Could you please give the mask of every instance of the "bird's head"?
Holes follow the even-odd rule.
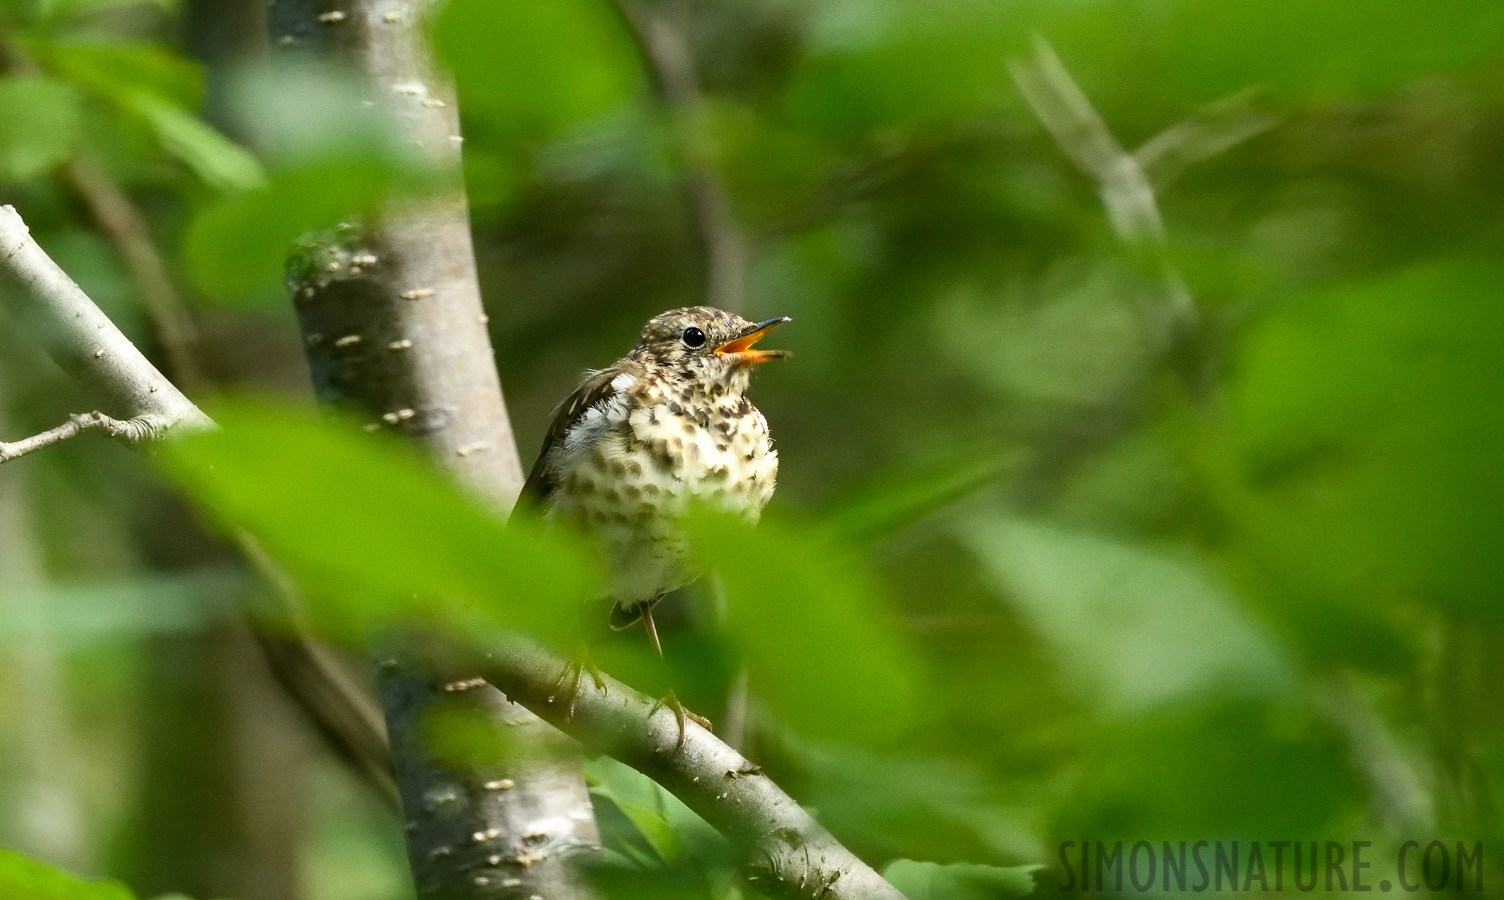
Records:
[[[708,307],[687,307],[663,313],[648,322],[631,354],[634,359],[661,369],[674,370],[686,377],[725,384],[733,388],[744,388],[754,366],[769,360],[787,357],[788,351],[755,349],[755,345],[772,329],[790,320],[785,316],[754,323],[734,314]]]

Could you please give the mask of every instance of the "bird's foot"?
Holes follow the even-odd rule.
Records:
[[[686,720],[692,721],[709,731],[714,731],[711,721],[689,710],[682,705],[674,691],[670,690],[667,695],[657,700],[649,712],[649,718],[661,708],[666,708],[672,711],[676,718],[678,725],[678,737],[675,748],[675,754],[682,752],[686,737]]]
[[[607,686],[600,670],[593,662],[588,651],[582,649],[580,655],[568,663],[556,681],[547,699],[549,704],[553,705],[560,696],[568,698],[564,717],[565,721],[572,721],[580,693],[582,677],[587,671],[597,689],[604,693]],[[561,693],[567,686],[567,692]]]

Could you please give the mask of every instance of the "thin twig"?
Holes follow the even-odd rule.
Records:
[[[72,415],[68,421],[47,431],[13,442],[0,442],[0,465],[40,449],[62,442],[90,430],[101,430],[110,436],[122,439],[127,443],[134,443],[154,437],[162,430],[164,423],[156,417],[145,416],[123,421],[112,418],[98,411]]]
[[[1209,104],[1151,138],[1132,153],[1148,181],[1162,193],[1184,170],[1197,163],[1208,160],[1274,127],[1279,121],[1279,117],[1253,108],[1252,101],[1255,95],[1254,91],[1243,91]]]
[[[1008,68],[1022,94],[1069,158],[1097,183],[1098,192],[1116,233],[1126,246],[1156,270],[1162,286],[1156,302],[1142,305],[1143,325],[1155,351],[1174,349],[1197,326],[1198,314],[1189,291],[1169,257],[1164,226],[1153,187],[1138,159],[1124,149],[1045,39],[1036,35],[1032,60],[1010,59]]]

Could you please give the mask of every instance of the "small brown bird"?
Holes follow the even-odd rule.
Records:
[[[695,502],[756,520],[775,489],[778,461],[764,416],[744,397],[755,365],[789,355],[783,351],[754,349],[755,344],[788,317],[752,323],[734,314],[703,306],[671,310],[648,321],[631,353],[607,368],[592,372],[554,411],[541,453],[524,487],[523,497],[549,516],[574,522],[598,540],[606,551],[612,578],[612,625],[620,630],[642,620],[656,653],[663,653],[651,611],[666,593],[685,585],[698,574],[689,567],[687,544],[677,524]]]

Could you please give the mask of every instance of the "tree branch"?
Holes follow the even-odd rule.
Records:
[[[0,299],[18,318],[34,328],[53,359],[75,380],[102,399],[116,418],[97,412],[72,417],[68,423],[37,436],[3,446],[0,462],[94,429],[132,443],[156,440],[179,428],[192,431],[213,428],[213,422],[156,369],[31,237],[28,227],[12,206],[0,206],[0,276],[8,289],[0,292]]]
[[[132,415],[121,420],[97,411],[75,415],[54,429],[11,443],[0,442],[0,464],[93,430],[135,445],[151,442],[180,427],[191,431],[212,428],[214,424],[147,360],[31,237],[25,223],[12,207],[0,207],[0,270],[14,289],[0,292],[0,297],[41,339],[56,361],[87,388]],[[382,798],[394,797],[383,732],[371,725],[370,704],[357,686],[349,683],[305,628],[278,640],[260,635],[270,665],[340,756],[348,758]],[[144,294],[156,291],[158,303],[147,304],[150,316],[183,312],[140,217],[128,197],[101,174],[95,173],[74,186],[110,208],[117,227],[131,233],[111,236],[132,246],[132,275],[155,279],[156,287],[138,285]],[[168,357],[174,367],[194,374],[192,331],[175,330],[182,342]],[[240,549],[269,579],[280,583],[274,566],[248,536],[239,535]],[[191,329],[191,321],[183,317],[176,321]]]
[[[592,752],[608,754],[656,780],[740,848],[749,882],[761,893],[818,900],[902,900],[902,894],[845,847],[755,765],[701,726],[686,721],[681,747],[679,720],[662,704],[603,674],[604,690],[596,689],[590,678],[582,679],[571,717],[565,718],[569,700],[557,694],[557,678],[567,663],[522,637],[507,637],[479,659],[467,659],[462,670],[477,673],[508,696],[582,742]]]
[[[32,452],[72,438],[85,431],[99,430],[132,444],[155,437],[162,429],[162,423],[153,417],[147,416],[123,421],[111,418],[98,411],[72,415],[68,421],[45,432],[14,442],[0,442],[0,465]]]
[[[1032,60],[1009,60],[1009,70],[1023,95],[1047,129],[1078,168],[1096,181],[1098,192],[1116,233],[1126,246],[1155,269],[1162,285],[1154,302],[1142,304],[1141,317],[1154,350],[1160,352],[1176,347],[1197,326],[1198,314],[1193,299],[1169,257],[1164,226],[1153,187],[1138,158],[1126,151],[1111,133],[1103,119],[1073,79],[1047,41],[1036,35]]]

